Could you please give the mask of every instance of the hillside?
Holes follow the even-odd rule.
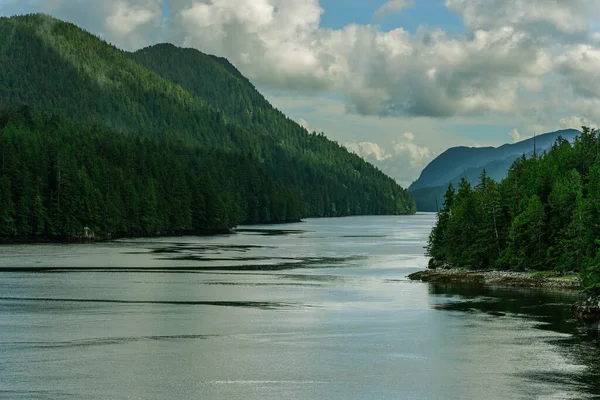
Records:
[[[364,214],[401,214],[415,212],[414,201],[408,193],[380,171],[321,134],[311,134],[271,106],[246,78],[226,60],[189,49],[181,49],[165,44],[130,53],[118,49],[72,24],[63,22],[44,15],[37,14],[0,19],[0,37],[6,38],[0,51],[0,105],[13,111],[26,104],[37,114],[56,117],[74,130],[98,129],[109,132],[108,136],[121,135],[155,143],[170,143],[180,151],[204,157],[207,152],[219,152],[233,158],[245,158],[258,171],[263,171],[271,182],[294,192],[303,212],[277,217],[253,212],[228,223],[232,226],[238,223],[298,220],[298,215],[319,217]],[[278,201],[267,193],[262,193],[260,203],[271,204]],[[19,203],[18,195],[12,193],[12,203]],[[231,186],[245,186],[241,182],[232,182]],[[14,177],[7,177],[11,185]]]
[[[150,139],[123,135],[107,128],[89,127],[57,116],[37,112],[25,106],[14,109],[0,110],[0,152],[2,163],[0,178],[0,237],[33,238],[67,238],[85,234],[86,229],[97,237],[111,237],[158,234],[222,232],[241,222],[280,222],[300,219],[307,210],[294,188],[270,177],[266,170],[250,157],[220,150],[192,149],[176,141]]]
[[[600,207],[598,200],[600,196],[600,138],[597,131],[586,128],[574,139],[572,145],[567,139],[560,139],[544,154],[528,158],[519,158],[511,167],[505,179],[498,184],[482,173],[475,187],[463,178],[455,191],[448,189],[440,206],[437,222],[429,238],[428,253],[431,257],[458,267],[524,270],[555,270],[558,274],[580,272],[585,289],[600,294],[600,254],[598,250]]]
[[[415,197],[419,211],[436,211],[436,198],[439,205],[448,186],[451,182],[456,188],[463,176],[470,184],[475,185],[482,171],[486,170],[487,176],[498,182],[504,178],[513,162],[524,154],[528,156],[533,155],[534,143],[534,138],[511,144],[506,144],[499,147],[492,147],[474,148],[461,146],[448,149],[428,164],[422,172],[419,178],[409,186],[409,190]],[[578,130],[569,129],[538,135],[535,139],[536,151],[540,154],[551,147],[558,137],[572,141],[576,135],[580,134]]]

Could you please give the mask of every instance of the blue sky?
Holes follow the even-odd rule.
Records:
[[[419,26],[424,25],[443,29],[452,32],[464,32],[464,26],[458,16],[447,9],[443,0],[424,0],[416,1],[414,5],[399,12],[373,20],[373,14],[387,2],[383,0],[375,0],[371,1],[359,0],[321,0],[321,6],[325,11],[320,24],[326,28],[341,29],[349,23],[355,23],[363,25],[372,24],[380,25],[383,30],[390,30],[400,27],[414,34]]]

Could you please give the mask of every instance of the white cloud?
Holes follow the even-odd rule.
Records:
[[[424,166],[433,159],[434,155],[427,147],[414,143],[415,135],[411,132],[407,132],[400,135],[400,137],[391,142],[389,151],[377,143],[371,142],[365,142],[349,141],[345,143],[345,147],[350,151],[355,153],[377,166],[384,172],[398,181],[402,186],[407,187],[416,179]]]
[[[297,120],[297,123],[303,127],[308,131],[310,132],[311,130],[310,125],[303,117],[299,117]]]
[[[380,18],[386,15],[397,13],[407,8],[414,7],[415,3],[414,0],[390,0],[382,6],[373,14],[373,18]]]
[[[387,159],[391,157],[391,155],[387,154],[384,149],[380,147],[377,143],[369,142],[360,142],[350,141],[343,144],[347,150],[352,152],[362,157],[367,158],[372,158],[376,161],[381,161]]]
[[[518,142],[524,139],[524,138],[516,128],[514,129],[507,134],[512,138],[514,143]]]
[[[578,116],[568,116],[570,117],[561,118],[559,122],[561,129],[572,129],[581,130],[583,126],[589,127],[594,129],[598,129],[598,124],[594,123],[588,119],[584,117]]]
[[[473,29],[486,29],[492,27],[512,26],[521,29],[538,33],[544,35],[550,33],[555,35],[560,32],[565,35],[583,34],[587,29],[590,18],[597,17],[600,10],[600,6],[596,0],[474,0],[446,0],[446,6],[461,15],[466,25]]]
[[[162,28],[163,17],[162,12],[162,0],[113,0],[93,1],[71,0],[40,0],[34,1],[12,0],[4,0],[4,4],[0,2],[0,15],[23,14],[33,12],[42,12],[77,24],[89,31],[100,36],[109,41],[127,49],[138,48],[161,40],[163,35]]]
[[[394,153],[396,157],[408,158],[412,167],[421,167],[426,165],[432,158],[432,152],[426,147],[417,145],[414,141],[415,135],[411,132],[407,132],[402,135],[402,138],[394,142]]]
[[[228,58],[258,85],[275,89],[325,93],[336,92],[345,95],[347,112],[362,115],[444,117],[486,115],[510,115],[518,112],[518,102],[523,93],[544,93],[558,78],[563,90],[572,90],[575,96],[600,98],[600,79],[596,79],[595,67],[600,59],[600,47],[589,24],[590,19],[600,19],[600,2],[593,0],[446,0],[445,5],[465,22],[467,33],[458,35],[423,26],[413,35],[401,28],[383,32],[376,26],[350,24],[340,29],[320,28],[322,9],[318,0],[167,0],[170,13],[169,24],[163,24],[161,0],[108,0],[101,2],[83,2],[79,0],[50,0],[34,2],[5,1],[0,11],[4,14],[35,11],[45,11],[73,21],[119,45],[132,48],[167,39],[178,45],[195,47],[203,51]],[[410,0],[391,0],[375,14],[397,11],[412,5]]]

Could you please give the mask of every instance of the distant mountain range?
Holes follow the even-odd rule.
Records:
[[[449,184],[453,183],[455,187],[463,176],[473,185],[476,184],[481,173],[484,169],[488,176],[497,181],[502,181],[513,162],[524,154],[529,157],[534,151],[534,140],[536,150],[538,154],[549,148],[559,136],[570,141],[581,132],[577,130],[567,129],[544,134],[513,144],[506,144],[499,147],[466,147],[462,146],[450,148],[437,157],[426,166],[417,180],[410,185],[409,190],[415,198],[418,211],[435,211],[441,204],[445,192]]]

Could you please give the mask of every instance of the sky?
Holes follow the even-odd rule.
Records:
[[[600,117],[600,0],[103,0],[0,0],[0,15],[6,16],[34,12],[44,12],[76,24],[129,51],[160,42],[169,42],[227,58],[250,79],[272,104],[312,131],[322,132],[368,160],[388,166],[393,165],[393,176],[405,186],[416,179],[423,167],[437,155],[452,146],[495,146],[524,139],[533,135],[565,128],[595,127]]]

